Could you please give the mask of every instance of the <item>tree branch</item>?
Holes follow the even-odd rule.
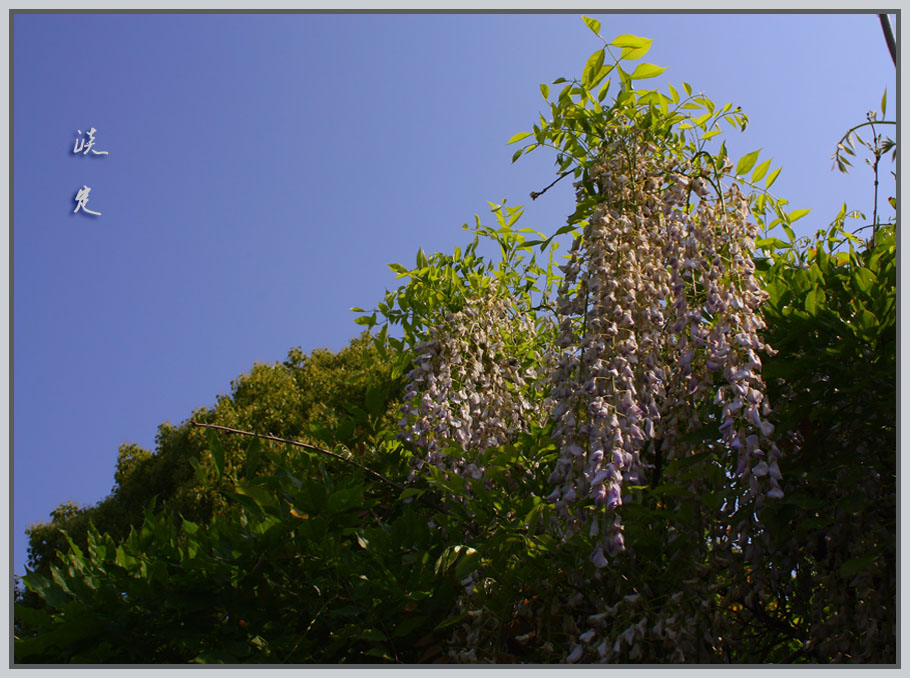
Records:
[[[375,478],[399,490],[405,490],[405,487],[387,478],[381,474],[353,460],[333,452],[305,443],[281,438],[271,435],[259,434],[218,425],[201,423],[191,420],[192,426],[220,430],[233,434],[241,435],[279,442],[306,449],[337,459],[356,467],[366,472]]]
[[[570,174],[572,174],[574,170],[568,170],[563,172],[560,176],[549,185],[539,192],[531,192],[530,196],[532,200],[535,200],[542,195],[548,190],[561,180]]]
[[[255,433],[213,424],[206,424],[191,420],[191,426],[220,430],[228,433],[258,438],[291,445],[319,453],[347,463],[360,469],[384,483],[401,491],[408,488],[353,460],[338,454],[313,445],[269,435]],[[416,498],[428,506],[447,515],[454,515],[444,507],[432,501],[426,495],[420,495]]]
[[[887,45],[894,65],[896,66],[896,43],[888,15],[886,14],[878,14]]]

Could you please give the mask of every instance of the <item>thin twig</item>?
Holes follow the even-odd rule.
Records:
[[[874,121],[873,119],[871,128],[874,146],[873,153],[875,160],[872,166],[874,174],[874,189],[873,216],[872,225],[873,223],[872,235],[870,241],[871,246],[874,247],[875,238],[878,228],[878,190],[879,186],[878,167],[881,156],[880,144],[879,139],[875,132]]]
[[[405,487],[393,481],[379,473],[353,460],[333,452],[305,443],[281,438],[271,435],[259,434],[252,432],[240,430],[218,425],[201,423],[195,421],[191,421],[192,426],[221,430],[229,433],[264,439],[299,447],[323,454],[347,463],[356,467],[366,472],[377,479],[400,490],[405,490]]]
[[[568,170],[563,172],[560,176],[549,185],[539,192],[531,192],[530,195],[531,199],[534,200],[542,195],[548,190],[561,180],[570,174],[572,174],[574,170]]]
[[[893,226],[895,222],[886,222],[881,224],[871,223],[866,225],[855,229],[849,232],[855,234],[863,230],[877,226]]]
[[[303,448],[340,460],[361,469],[375,478],[399,490],[403,491],[408,488],[353,460],[338,454],[313,445],[269,435],[240,430],[218,425],[201,423],[191,420],[192,426],[220,430],[228,433],[259,438]],[[455,515],[426,496],[421,494],[417,496],[418,500],[430,507],[447,515]]]

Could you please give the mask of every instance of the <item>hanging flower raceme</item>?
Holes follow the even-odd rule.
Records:
[[[764,326],[758,311],[765,294],[755,280],[751,254],[757,227],[749,222],[749,204],[734,185],[719,196],[691,164],[667,158],[653,145],[632,135],[603,146],[601,158],[588,173],[598,183],[603,200],[593,211],[581,237],[574,242],[558,299],[559,334],[557,359],[551,374],[555,439],[561,452],[550,481],[556,486],[550,497],[564,517],[567,535],[584,527],[595,540],[591,556],[596,567],[602,568],[625,545],[618,510],[624,499],[623,485],[644,483],[650,466],[642,458],[646,448],[668,460],[690,453],[685,434],[702,427],[712,404],[720,407],[719,433],[725,446],[737,455],[735,474],[745,484],[752,499],[781,496],[776,447],[767,441],[774,428],[765,419],[769,410],[763,392],[758,352],[769,350],[757,334]]]
[[[441,469],[481,479],[485,468],[477,455],[512,440],[525,429],[537,410],[526,396],[527,381],[536,376],[532,371],[524,370],[517,352],[533,338],[536,326],[511,301],[488,292],[466,302],[462,310],[448,314],[442,322],[431,330],[428,338],[417,347],[413,370],[409,373],[401,424],[402,438],[412,443],[424,453],[418,464],[429,463]]]

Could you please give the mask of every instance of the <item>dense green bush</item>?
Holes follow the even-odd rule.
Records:
[[[54,554],[67,546],[62,530],[84,549],[89,523],[119,539],[126,537],[131,527],[140,527],[147,504],[154,497],[189,520],[205,522],[226,506],[218,491],[202,486],[190,462],[194,459],[204,468],[211,468],[204,432],[192,426],[191,420],[317,443],[321,437],[336,430],[345,441],[356,417],[351,414],[366,407],[367,394],[378,393],[389,400],[383,420],[386,425],[397,420],[395,399],[400,391],[399,379],[392,377],[392,368],[379,358],[375,342],[364,333],[336,354],[320,348],[307,355],[295,347],[283,363],[253,365],[252,370],[233,381],[231,395],[219,397],[213,409],[199,408],[181,426],[159,425],[154,454],[132,443],[120,446],[111,494],[95,506],[80,508],[69,502],[52,511],[50,522],[29,526],[29,568],[46,573]],[[243,446],[240,440],[226,439],[226,465],[231,468],[243,465]]]

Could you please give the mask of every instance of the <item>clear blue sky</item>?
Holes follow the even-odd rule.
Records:
[[[467,241],[460,224],[488,215],[487,200],[528,205],[524,225],[553,232],[573,210],[571,186],[565,181],[532,204],[527,195],[555,179],[551,155],[539,151],[513,165],[507,139],[531,126],[544,106],[537,84],[577,75],[599,43],[576,15],[174,15],[21,14],[14,16],[14,571],[24,573],[27,524],[43,520],[64,500],[93,505],[111,491],[118,445],[132,441],[152,450],[158,423],[183,421],[195,407],[212,405],[252,363],[282,360],[292,346],[341,348],[359,330],[348,307],[373,305],[395,281],[387,263],[412,263],[417,248],[448,252]],[[887,86],[892,120],[896,77],[876,15],[616,15],[599,15],[606,38],[627,32],[655,39],[646,60],[669,68],[645,87],[688,82],[717,102],[742,106],[752,119],[746,134],[731,133],[726,144],[735,158],[758,148],[783,167],[775,192],[813,213],[797,223],[804,234],[826,225],[844,201],[871,214],[871,171],[859,163],[849,177],[831,171],[830,156],[840,135],[878,105]],[[95,127],[95,148],[110,154],[95,157],[72,154],[77,131]],[[91,187],[87,208],[102,212],[100,218],[73,213],[77,189]]]

